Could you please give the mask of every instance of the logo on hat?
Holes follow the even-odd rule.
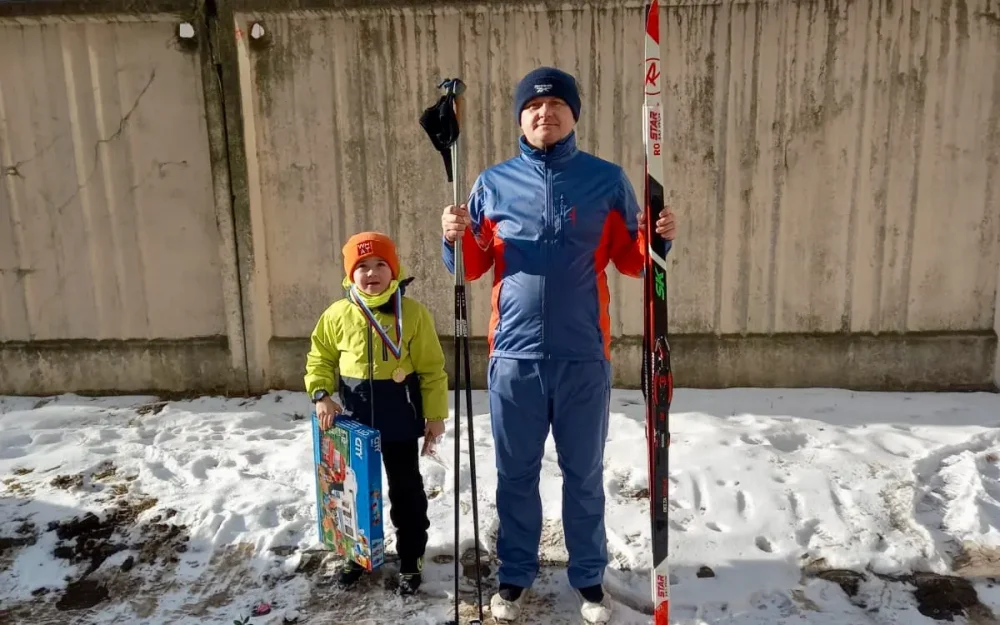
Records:
[[[541,94],[545,93],[551,90],[553,84],[538,84],[534,85],[535,93]]]
[[[373,253],[374,250],[372,241],[366,240],[357,243],[357,254],[360,256]]]

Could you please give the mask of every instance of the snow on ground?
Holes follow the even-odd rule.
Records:
[[[165,402],[153,397],[86,398],[72,395],[44,398],[0,397],[0,623],[81,624],[283,623],[430,624],[452,617],[453,490],[451,426],[439,452],[443,464],[422,459],[432,523],[423,597],[406,601],[392,596],[378,575],[361,590],[340,591],[329,582],[335,560],[318,547],[309,404],[299,393],[275,392],[256,399],[203,398]],[[967,607],[971,623],[995,622],[990,611],[1000,612],[1000,592],[992,587],[1000,530],[1000,397],[990,394],[880,394],[825,390],[745,390],[699,391],[678,388],[672,413],[670,524],[672,623],[683,624],[781,625],[923,624],[937,622],[921,613]],[[615,601],[615,624],[648,624],[650,537],[642,398],[637,391],[614,391],[606,465],[610,563],[605,582]],[[530,598],[526,623],[575,623],[578,605],[565,580],[566,557],[559,523],[561,482],[551,438],[543,467],[542,495],[547,516],[542,548],[545,565]],[[495,544],[496,515],[492,500],[496,481],[485,395],[475,394],[475,437],[481,535],[486,551]],[[461,506],[463,554],[473,546],[464,415]],[[475,613],[475,582],[462,578],[463,623]],[[972,576],[972,584],[908,575],[912,572],[950,573]],[[271,614],[248,619],[251,607],[260,600],[273,603]],[[495,585],[493,561],[484,584],[484,604]]]

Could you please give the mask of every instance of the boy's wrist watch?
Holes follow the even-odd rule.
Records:
[[[329,397],[329,393],[325,390],[321,389],[313,392],[312,399],[314,403],[320,401],[325,398]]]

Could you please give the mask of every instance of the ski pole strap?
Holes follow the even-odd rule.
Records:
[[[437,87],[446,91],[435,104],[425,109],[420,118],[420,123],[430,139],[434,147],[442,156],[448,181],[452,182],[454,178],[453,166],[450,148],[458,139],[460,132],[458,109],[458,99],[464,93],[465,85],[460,78],[446,78]]]

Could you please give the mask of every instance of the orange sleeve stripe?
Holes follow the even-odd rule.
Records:
[[[612,210],[609,214],[605,232],[608,233],[609,258],[622,274],[632,277],[640,277],[644,268],[645,254],[644,233],[639,230],[635,239],[630,235],[620,211]]]
[[[494,263],[495,248],[494,243],[494,225],[489,219],[484,218],[480,227],[480,233],[477,237],[470,227],[466,229],[463,236],[463,261],[465,268],[465,280],[470,281],[476,280],[487,272]]]
[[[500,321],[500,296],[503,282],[504,272],[504,261],[503,252],[504,244],[502,240],[496,240],[494,243],[494,278],[491,295],[491,314],[489,322],[487,341],[488,339],[489,354],[492,354],[494,347],[494,342],[496,329]]]

